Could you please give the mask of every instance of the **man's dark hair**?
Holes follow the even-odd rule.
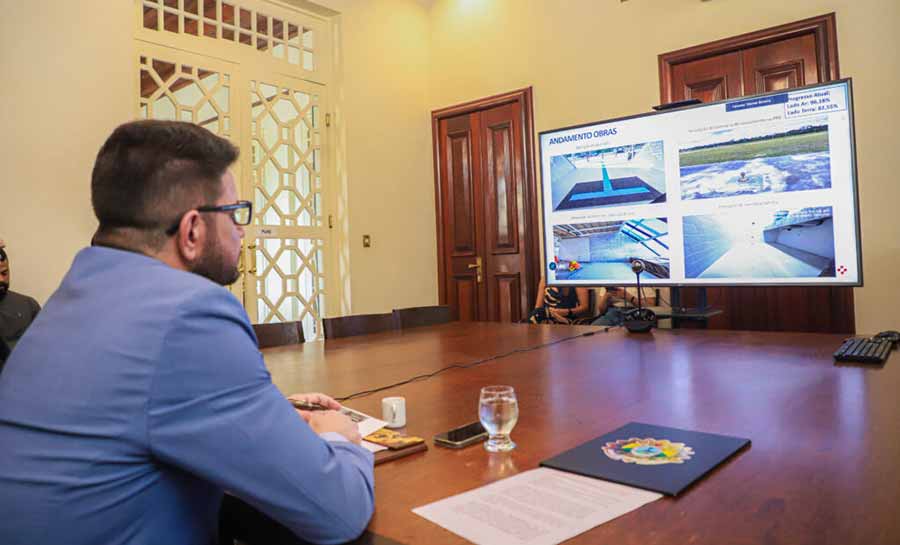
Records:
[[[164,231],[179,219],[180,215],[194,207],[213,203],[221,193],[221,177],[238,156],[238,149],[227,140],[191,123],[172,121],[145,120],[127,123],[117,127],[100,149],[92,173],[92,205],[100,225],[98,235],[122,229],[144,231],[140,242],[158,248],[165,239]]]

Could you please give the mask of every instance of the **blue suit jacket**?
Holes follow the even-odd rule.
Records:
[[[373,463],[371,453],[331,433],[320,438],[303,422],[270,379],[245,312],[229,291],[195,274],[176,270],[141,254],[94,246],[81,251],[61,284],[13,352],[0,379],[0,541],[3,545],[209,544],[215,537],[218,507],[224,489],[235,494],[310,541],[328,543],[350,540],[362,532],[373,513]]]

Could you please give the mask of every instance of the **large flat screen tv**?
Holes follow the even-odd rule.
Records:
[[[634,285],[632,265],[637,260],[644,266],[641,284],[664,286],[773,285],[860,286],[862,279],[851,87],[849,80],[546,131],[539,134],[541,160],[545,274],[549,284],[576,286]]]

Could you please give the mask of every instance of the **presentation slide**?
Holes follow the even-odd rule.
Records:
[[[644,269],[640,282],[652,285],[860,285],[861,281],[859,236],[850,80],[549,131],[540,133],[546,276],[549,284],[597,286],[635,284],[632,263],[640,261]]]

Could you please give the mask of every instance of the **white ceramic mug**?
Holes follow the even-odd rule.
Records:
[[[406,413],[405,398],[401,397],[388,397],[382,399],[382,406],[383,420],[387,422],[386,428],[399,428],[406,425]]]

